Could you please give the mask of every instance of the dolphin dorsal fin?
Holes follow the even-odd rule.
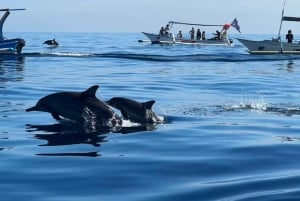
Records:
[[[95,85],[89,88],[85,91],[81,93],[80,98],[85,99],[89,97],[93,97],[92,98],[96,97],[96,92],[99,87],[99,85]]]
[[[144,103],[143,104],[144,108],[149,109],[151,109],[153,105],[155,102],[154,100],[149,100],[151,101],[148,101]]]

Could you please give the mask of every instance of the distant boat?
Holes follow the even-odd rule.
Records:
[[[300,22],[300,17],[292,17],[284,16],[284,9],[286,1],[284,1],[284,5],[283,6],[281,19],[279,31],[278,36],[270,40],[256,41],[238,38],[236,39],[239,41],[245,46],[248,48],[249,53],[254,54],[300,54],[300,42],[293,42],[289,43],[287,42],[283,42],[281,38],[281,31],[282,23],[283,21],[287,21]]]
[[[10,11],[24,10],[26,9],[0,9],[0,11],[4,11],[5,12],[3,16],[1,17],[0,22],[0,54],[5,53],[10,53],[21,54],[22,50],[22,49],[25,45],[25,40],[20,38],[8,39],[6,39],[3,35],[3,31],[2,31],[4,23],[10,13]]]
[[[176,37],[173,33],[163,34],[156,34],[144,32],[141,32],[149,39],[148,41],[152,43],[153,44],[183,44],[204,45],[215,45],[228,46],[232,46],[233,44],[233,40],[226,37],[223,37],[221,33],[219,32],[221,35],[208,39],[194,39],[182,38]],[[222,30],[226,30],[229,29],[232,24],[219,25],[203,24],[186,23],[182,22],[169,21],[168,26],[170,29],[176,24],[192,26],[205,27],[205,26],[216,27],[222,27]],[[145,42],[146,40],[139,40],[139,42]],[[234,20],[237,23],[236,19]]]

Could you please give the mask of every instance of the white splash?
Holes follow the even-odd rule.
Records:
[[[251,99],[243,99],[243,97],[238,105],[235,105],[231,106],[231,109],[249,109],[265,111],[267,110],[267,104],[266,100],[262,99],[255,100]]]
[[[88,107],[84,107],[83,111],[82,116],[83,117],[85,121],[88,126],[94,128],[94,130],[97,123],[96,116]]]
[[[141,124],[133,122],[129,120],[126,120],[122,119],[122,127],[131,127],[140,126]]]

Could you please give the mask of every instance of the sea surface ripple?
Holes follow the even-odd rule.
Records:
[[[218,201],[263,201],[300,200],[300,134],[300,55],[251,55],[246,52],[246,48],[234,39],[235,47],[217,47],[189,45],[153,45],[137,41],[146,38],[140,33],[10,33],[7,37],[22,37],[27,41],[22,56],[0,56],[0,155],[2,159],[0,167],[0,200],[10,201],[21,200],[41,201],[76,200],[171,201],[193,200]],[[104,101],[117,96],[126,97],[141,101],[155,100],[154,108],[155,112],[167,118],[167,123],[152,126],[126,127],[119,130],[88,127],[68,122],[56,122],[49,113],[35,112],[26,113],[25,109],[31,107],[43,96],[60,91],[83,91],[97,83],[100,87],[95,96]],[[49,48],[43,45],[43,41],[54,38],[61,44],[58,48]],[[262,35],[235,35],[232,37],[241,37],[260,40],[273,37]]]

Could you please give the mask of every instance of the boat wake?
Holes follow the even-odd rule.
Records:
[[[201,62],[199,61],[212,62],[263,62],[283,60],[300,60],[300,55],[255,55],[234,53],[214,54],[203,54],[181,55],[167,55],[145,54],[138,54],[127,52],[120,52],[98,53],[91,53],[69,52],[33,52],[29,53],[23,53],[20,55],[0,55],[1,59],[9,58],[28,57],[62,57],[85,58],[112,58],[116,59],[137,60],[147,61],[162,62]]]

